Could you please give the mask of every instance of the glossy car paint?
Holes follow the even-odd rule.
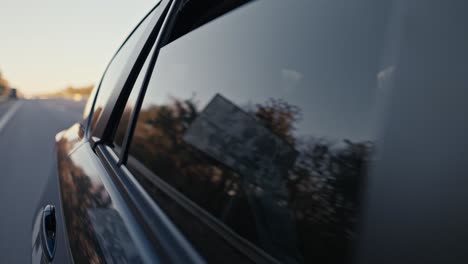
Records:
[[[49,263],[49,261],[45,254],[41,239],[42,225],[42,219],[43,211],[46,205],[51,204],[56,205],[56,217],[57,225],[56,242],[57,246],[54,258],[57,262],[55,263],[70,263],[72,260],[70,255],[68,242],[69,242],[66,232],[61,204],[61,200],[59,196],[59,189],[58,176],[56,170],[47,178],[47,184],[42,191],[39,205],[35,212],[32,227],[31,263]]]
[[[159,259],[155,256],[147,256],[145,252],[152,252],[146,248],[149,243],[141,238],[143,233],[133,218],[129,217],[128,209],[112,183],[105,177],[107,173],[91,148],[90,144],[73,132],[79,132],[72,128],[57,141],[59,180],[63,211],[66,222],[66,228],[74,261],[78,263],[87,262],[97,263],[122,261],[132,263],[148,262],[150,258],[157,263]]]

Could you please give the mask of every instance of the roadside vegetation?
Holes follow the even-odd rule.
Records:
[[[4,77],[1,71],[0,72],[0,97],[6,96],[8,95],[11,88],[9,83]]]
[[[89,85],[87,86],[79,87],[69,86],[61,90],[54,92],[42,94],[38,95],[37,97],[41,99],[45,99],[58,98],[73,100],[78,101],[83,101],[88,99],[94,87],[94,85]]]

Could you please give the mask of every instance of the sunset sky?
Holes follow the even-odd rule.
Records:
[[[52,0],[30,1],[20,0],[0,0],[0,71],[13,87],[17,88],[28,95],[46,92],[64,88],[69,85],[80,86],[96,84],[99,80],[108,62],[126,37],[147,12],[159,1],[155,0]]]

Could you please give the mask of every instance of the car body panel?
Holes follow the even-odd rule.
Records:
[[[75,125],[57,136],[57,163],[58,175],[48,180],[53,183],[57,176],[60,186],[60,194],[62,203],[58,203],[57,199],[50,202],[61,208],[65,221],[58,221],[58,225],[63,227],[66,232],[63,237],[68,237],[69,246],[73,261],[77,263],[110,263],[121,261],[131,263],[153,262],[159,262],[156,255],[148,256],[153,251],[146,247],[150,244],[144,241],[143,231],[138,229],[138,225],[129,212],[123,200],[116,191],[114,186],[106,177],[107,173],[86,139],[80,138],[78,125]],[[58,241],[57,255],[55,259],[55,263],[65,263],[65,257],[58,257],[65,252],[67,243]],[[55,190],[47,189],[46,193],[56,193],[58,185]],[[42,205],[49,200],[42,199]]]
[[[41,202],[37,208],[34,214],[32,230],[32,250],[31,263],[36,264],[49,262],[45,255],[40,235],[42,224],[42,216],[45,205],[51,204],[56,206],[57,236],[56,242],[57,246],[54,258],[55,263],[73,263],[70,253],[68,244],[69,240],[64,227],[64,222],[60,196],[59,195],[59,188],[57,170],[54,170],[48,178],[40,199]]]

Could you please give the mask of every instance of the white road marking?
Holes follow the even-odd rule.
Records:
[[[0,134],[4,128],[9,121],[13,116],[14,114],[22,104],[24,102],[18,101],[13,105],[12,105],[10,109],[1,117],[0,118]]]

